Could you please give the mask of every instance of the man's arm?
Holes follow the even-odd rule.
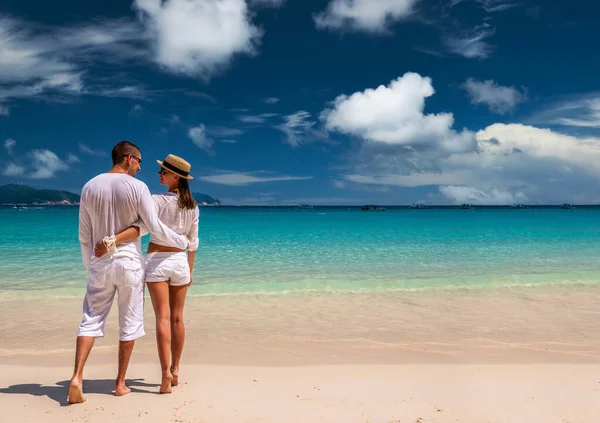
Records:
[[[199,209],[197,206],[196,210],[196,214],[188,235],[189,242],[187,258],[190,271],[190,285],[192,282],[192,278],[195,258],[196,256],[196,251],[199,245],[198,230],[199,213]]]
[[[79,239],[81,247],[81,252],[84,265],[87,271],[89,270],[92,253],[93,249],[92,242],[92,233],[91,218],[89,214],[87,209],[83,203],[80,203],[79,214]]]
[[[157,207],[145,183],[140,193],[139,214],[141,219],[151,233],[164,243],[165,245],[175,247],[184,250],[186,250],[188,246],[188,240],[186,236],[177,234],[161,222],[158,216],[158,212]]]

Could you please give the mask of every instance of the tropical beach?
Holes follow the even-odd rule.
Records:
[[[595,328],[600,314],[600,290],[594,278],[599,269],[593,257],[600,239],[594,230],[600,209],[456,209],[418,210],[389,208],[383,213],[366,213],[357,208],[202,208],[200,261],[186,306],[187,337],[180,377],[183,382],[168,398],[157,396],[160,374],[157,364],[152,311],[148,297],[145,312],[147,335],[137,342],[128,376],[133,393],[124,398],[111,396],[118,340],[116,309],[110,313],[106,337],[97,340],[85,373],[86,404],[66,407],[67,382],[72,370],[73,338],[79,321],[85,280],[73,241],[77,207],[22,210],[3,208],[0,215],[5,236],[13,245],[2,245],[3,269],[0,317],[3,321],[1,357],[4,384],[0,389],[0,405],[14,421],[105,421],[237,422],[242,421],[458,422],[502,421],[593,422],[598,414],[600,347]],[[54,234],[51,243],[27,242],[41,231]],[[417,233],[437,226],[437,241],[426,240]],[[417,261],[408,252],[420,250],[427,241],[430,254]],[[61,251],[66,260],[41,260],[49,251]],[[391,245],[384,239],[399,237],[402,232],[407,241]],[[60,278],[42,277],[50,265]],[[502,260],[503,251],[521,251]],[[252,246],[260,250],[253,263]],[[461,221],[469,221],[469,229],[461,229]],[[23,224],[34,219],[36,228]]]
[[[477,0],[209,0],[5,1],[0,9],[0,404],[1,422],[70,423],[600,423],[600,94],[598,87],[600,2]]]

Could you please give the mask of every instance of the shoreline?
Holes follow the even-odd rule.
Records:
[[[239,296],[188,297],[184,315],[187,333],[184,361],[193,364],[303,366],[330,364],[489,363],[600,363],[600,340],[594,335],[600,318],[600,288],[586,287],[576,290],[563,288],[559,289],[482,290],[477,292],[395,293],[344,294],[336,293]],[[3,362],[17,364],[44,353],[61,363],[68,363],[72,358],[77,326],[81,318],[82,297],[66,299],[0,299],[0,320],[4,322],[0,336],[4,341],[0,353]],[[144,362],[155,360],[154,318],[150,301],[146,292],[145,315],[146,335],[138,340],[133,354]],[[114,358],[117,346],[117,307],[113,304],[106,327],[106,337],[97,340],[92,354],[101,360]],[[42,324],[38,316],[47,316]],[[24,337],[22,328],[28,328]]]

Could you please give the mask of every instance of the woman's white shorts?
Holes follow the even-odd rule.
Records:
[[[146,257],[145,272],[145,282],[149,283],[156,282],[168,281],[170,286],[180,286],[190,284],[190,270],[186,252],[155,252],[153,253],[148,253]]]

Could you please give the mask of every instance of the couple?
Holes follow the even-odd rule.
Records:
[[[85,402],[83,394],[83,369],[96,337],[104,337],[104,328],[115,294],[118,293],[119,329],[119,353],[115,395],[122,396],[132,391],[125,385],[125,376],[136,339],[145,334],[143,320],[144,296],[144,281],[147,283],[156,317],[157,345],[162,372],[161,393],[171,393],[171,386],[178,385],[178,370],[184,342],[183,306],[188,287],[191,283],[195,252],[198,246],[198,229],[199,209],[191,194],[188,183],[190,164],[177,156],[168,155],[164,162],[158,160],[160,183],[167,186],[169,190],[166,194],[151,195],[146,184],[134,177],[141,168],[142,158],[140,148],[127,141],[121,141],[115,145],[112,151],[113,166],[109,172],[101,174],[90,180],[82,189],[79,216],[79,237],[84,265],[88,273],[87,289],[83,304],[83,317],[78,330],[74,372],[71,379],[68,397],[69,404]],[[146,259],[142,255],[140,237],[150,232],[151,236]]]

